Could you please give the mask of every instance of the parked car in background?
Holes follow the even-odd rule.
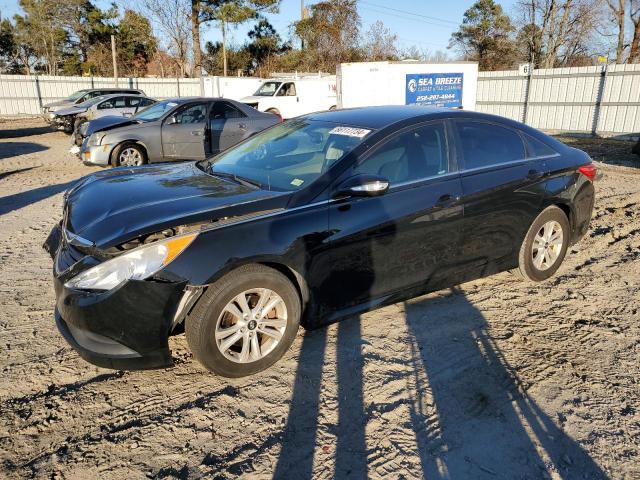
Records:
[[[141,89],[117,88],[95,88],[93,89],[85,89],[75,92],[65,99],[45,104],[42,109],[45,120],[49,121],[49,115],[57,110],[79,104],[98,96],[114,94],[123,94],[146,95]]]
[[[110,95],[103,101],[94,104],[83,113],[79,113],[76,118],[74,130],[74,142],[78,147],[82,145],[82,140],[86,134],[88,127],[88,122],[93,121],[99,118],[108,117],[118,120],[108,121],[102,125],[119,123],[123,118],[130,118],[139,111],[155,103],[156,100],[148,97],[137,95]]]
[[[185,328],[187,341],[196,359],[213,372],[230,377],[249,375],[269,367],[288,350],[300,325],[315,327],[432,291],[507,270],[534,283],[550,278],[559,268],[569,247],[587,232],[594,204],[594,185],[598,173],[589,156],[521,123],[495,116],[459,110],[396,106],[361,108],[313,114],[275,126],[210,159],[204,161],[150,166],[99,173],[86,177],[66,193],[62,219],[44,244],[54,258],[55,318],[62,335],[88,362],[115,369],[165,367],[172,362],[167,338]]]
[[[260,112],[241,103],[227,99],[216,99],[201,97],[191,97],[165,100],[144,109],[125,122],[109,124],[93,131],[83,142],[80,153],[82,161],[86,164],[105,166],[132,166],[171,160],[192,160],[203,159],[227,149],[254,134],[281,121],[277,116]],[[112,117],[105,117],[110,123]]]
[[[334,76],[315,78],[299,78],[287,80],[266,80],[252,96],[241,98],[242,102],[260,111],[276,114],[284,119],[288,119],[302,115],[318,111],[335,109],[337,104],[336,89],[336,80]]]
[[[78,124],[86,120],[108,115],[130,116],[137,112],[138,108],[143,108],[156,102],[154,100],[141,95],[123,94],[113,94],[95,97],[82,103],[73,105],[69,107],[60,109],[50,114],[50,123],[66,133],[71,133],[77,128]]]

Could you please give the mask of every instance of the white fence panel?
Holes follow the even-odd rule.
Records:
[[[72,93],[80,89],[99,88],[116,88],[116,79],[108,77],[48,76],[39,75],[0,75],[0,115],[40,115],[42,105],[66,98]],[[121,88],[141,88],[148,96],[159,99],[186,96],[201,96],[201,79],[187,78],[118,78],[117,86]]]
[[[521,76],[518,71],[479,72],[478,78],[476,108],[480,111],[504,116],[547,131],[558,132],[575,132],[608,135],[638,136],[640,132],[640,65],[609,65],[605,66],[533,70],[531,76]],[[40,114],[41,105],[64,98],[73,92],[83,88],[116,87],[116,79],[104,77],[64,77],[46,76],[0,75],[0,115]],[[204,95],[202,79],[168,78],[119,78],[118,86],[128,88],[140,88],[149,96],[159,99],[183,96],[195,96]]]

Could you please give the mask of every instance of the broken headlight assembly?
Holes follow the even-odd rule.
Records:
[[[90,136],[87,145],[90,146],[94,146],[101,145],[103,139],[106,135],[106,133],[104,132],[97,132],[99,133],[95,133]]]
[[[65,283],[65,287],[72,289],[93,290],[110,290],[128,280],[143,280],[153,275],[163,268],[184,251],[198,235],[194,233],[155,242],[136,248],[114,258],[99,264],[77,275]]]

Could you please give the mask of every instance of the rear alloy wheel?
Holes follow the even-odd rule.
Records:
[[[543,281],[552,276],[559,268],[565,256],[570,236],[570,229],[569,222],[564,212],[556,206],[551,206],[544,210],[533,222],[522,244],[519,254],[519,266],[511,272],[523,279],[533,281]]]
[[[233,271],[209,287],[188,317],[185,328],[188,343],[196,359],[211,371],[226,377],[240,377],[253,374],[266,369],[274,363],[287,351],[294,339],[298,329],[301,311],[300,299],[296,289],[286,277],[274,269],[261,265],[248,265]]]
[[[144,150],[138,145],[134,143],[124,143],[118,150],[115,157],[115,166],[127,166],[129,167],[142,165],[146,163],[146,156]]]

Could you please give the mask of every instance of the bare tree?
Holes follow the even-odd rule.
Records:
[[[189,76],[190,72],[189,64],[192,39],[191,22],[191,2],[188,0],[144,0],[144,7],[147,13],[166,40],[165,45],[178,66],[181,76]]]
[[[589,55],[589,45],[598,27],[602,22],[600,5],[598,0],[520,0],[519,6],[522,13],[523,23],[521,34],[529,38],[525,40],[529,45],[530,57],[537,67],[544,68],[574,64],[576,59]]]
[[[626,0],[606,0],[606,3],[610,10],[617,28],[616,63],[622,63],[623,54],[625,46],[625,32],[626,14],[625,10],[626,4]]]
[[[363,48],[367,59],[371,61],[396,60],[399,55],[397,44],[397,35],[393,34],[390,29],[386,27],[382,21],[378,20],[371,26],[365,35]]]
[[[630,17],[634,27],[632,37],[630,44],[630,48],[628,60],[629,63],[640,63],[640,0],[631,0],[630,11]]]

